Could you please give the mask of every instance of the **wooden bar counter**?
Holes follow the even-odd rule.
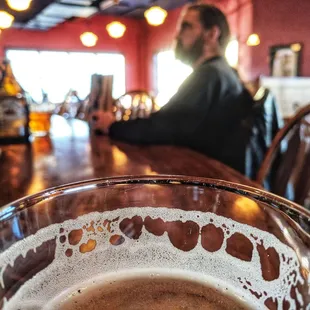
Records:
[[[252,186],[259,186],[228,166],[188,149],[171,146],[137,146],[111,141],[108,137],[98,136],[90,137],[88,126],[85,122],[77,120],[68,121],[59,116],[53,116],[52,123],[52,128],[50,136],[36,137],[30,145],[13,145],[1,146],[0,165],[0,207],[15,200],[51,187],[67,183],[102,177],[108,177],[124,175],[144,175],[167,174],[196,176],[221,179]]]

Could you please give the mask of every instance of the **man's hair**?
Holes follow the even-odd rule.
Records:
[[[196,5],[192,5],[187,9],[191,10],[195,10],[199,12],[200,16],[200,20],[204,28],[207,30],[211,29],[214,26],[218,26],[220,30],[221,33],[219,39],[219,43],[220,47],[224,50],[226,47],[230,39],[230,30],[228,22],[225,15],[224,14],[221,10],[216,7],[212,5],[202,4],[194,4]]]

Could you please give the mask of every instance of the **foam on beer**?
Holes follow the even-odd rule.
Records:
[[[25,256],[28,251],[39,246],[44,242],[56,238],[55,260],[29,280],[18,290],[12,298],[5,303],[4,309],[43,309],[48,300],[54,300],[59,294],[87,281],[111,272],[131,270],[138,268],[144,270],[157,268],[163,268],[172,272],[178,270],[197,276],[203,281],[210,279],[222,279],[216,283],[219,288],[246,300],[252,300],[256,309],[264,309],[266,299],[278,300],[278,309],[282,309],[285,298],[293,307],[297,304],[291,297],[291,289],[294,289],[301,305],[305,306],[300,293],[296,285],[305,283],[300,273],[300,264],[294,251],[271,234],[241,223],[208,212],[188,211],[164,208],[145,208],[121,209],[101,213],[95,212],[82,216],[74,220],[68,220],[61,224],[54,224],[39,231],[35,234],[14,244],[10,248],[0,255],[1,285],[4,289],[3,271],[9,265],[13,266],[16,258],[20,255]],[[193,227],[199,227],[199,234],[197,244],[191,249],[180,249],[172,244],[173,240],[171,233],[166,231],[157,235],[146,229],[145,223],[147,218],[172,223],[177,228],[186,223],[194,223]],[[275,249],[278,255],[280,263],[279,274],[277,278],[265,280],[263,276],[259,248],[270,253],[268,249]],[[223,240],[221,248],[209,251],[202,246],[201,234],[202,228],[209,224],[223,232]],[[250,259],[241,259],[234,256],[227,250],[228,241],[234,236],[246,238],[253,245]],[[141,234],[137,236],[130,236],[130,232],[120,229],[122,221],[134,218],[141,220],[142,225]],[[69,239],[74,235],[71,231],[75,231],[75,241]]]

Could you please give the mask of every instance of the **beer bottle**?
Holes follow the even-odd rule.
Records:
[[[0,62],[0,144],[26,143],[29,142],[29,97],[16,80],[13,74],[10,64],[8,60],[4,60],[3,62]]]

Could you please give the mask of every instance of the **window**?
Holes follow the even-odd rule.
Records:
[[[113,95],[115,99],[125,93],[125,60],[124,56],[120,54],[71,52],[20,50],[7,50],[7,58],[10,60],[13,72],[20,85],[32,96],[35,101],[40,102],[42,101],[43,92],[47,94],[49,99],[52,103],[61,103],[70,89],[76,90],[80,98],[83,99],[90,93],[91,78],[91,74],[114,75]]]
[[[237,39],[232,39],[228,44],[226,49],[225,56],[230,66],[234,68],[237,68],[238,64],[239,48],[239,44]]]
[[[165,105],[169,100],[177,91],[179,87],[185,79],[189,76],[192,71],[190,67],[185,65],[179,61],[175,59],[174,52],[172,51],[164,51],[158,53],[155,57],[155,68],[156,82],[157,104],[161,107]],[[237,39],[234,39],[229,42],[225,55],[228,62],[232,67],[236,68],[238,64],[238,52],[239,48]]]
[[[192,72],[192,68],[175,59],[174,52],[172,51],[164,51],[159,53],[155,56],[156,68],[156,88],[157,96],[156,100],[157,104],[161,107],[165,105],[169,100],[177,91],[179,87],[185,79]]]

